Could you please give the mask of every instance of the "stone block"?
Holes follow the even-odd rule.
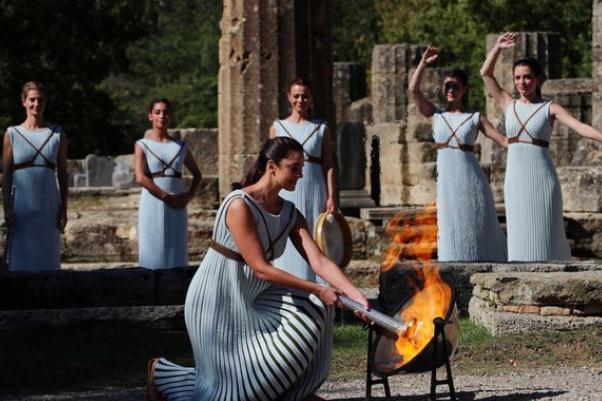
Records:
[[[499,311],[491,307],[484,301],[476,297],[470,299],[469,308],[469,313],[472,320],[482,325],[486,328],[495,336],[516,333],[530,333],[546,331],[569,331],[577,328],[592,327],[600,327],[602,324],[602,317],[555,316],[555,315],[544,316],[536,314],[524,314]]]
[[[5,330],[37,329],[51,327],[74,327],[121,328],[129,327],[138,329],[143,328],[167,330],[165,329],[180,330],[185,329],[184,314],[184,305],[161,305],[157,306],[102,307],[80,308],[46,309],[10,311],[0,310],[0,326]]]
[[[407,89],[411,68],[416,65],[419,60],[420,54],[424,49],[424,45],[396,44],[392,45],[378,45],[373,48],[371,75],[371,92],[375,123],[393,123],[407,119],[407,106],[409,101]]]
[[[597,305],[602,304],[602,271],[590,271],[588,272],[574,272],[527,273],[521,272],[476,274],[471,277],[471,282],[481,290],[487,290],[492,294],[491,301],[498,305],[554,306],[563,307],[571,307],[579,305]]]
[[[336,110],[336,120],[338,124],[348,121],[349,108],[351,103],[367,95],[365,69],[362,64],[353,62],[337,62],[333,64],[333,97]]]
[[[349,106],[348,117],[348,121],[355,122],[361,122],[365,124],[373,124],[373,109],[370,98],[366,97],[361,99],[354,102]]]
[[[364,123],[358,122],[345,122],[337,124],[338,135],[337,136],[337,151],[339,168],[338,169],[338,185],[340,190],[346,190],[363,189],[365,185],[365,172],[366,164],[365,145],[366,135]]]
[[[87,176],[87,185],[93,187],[108,186],[112,186],[112,182],[113,170],[115,163],[111,157],[92,155],[85,156],[85,168]]]
[[[114,160],[115,164],[112,175],[112,185],[114,188],[123,189],[132,188],[137,186],[134,169],[134,155],[132,154],[130,155],[123,155],[117,156]]]
[[[352,259],[368,259],[381,254],[380,242],[380,238],[376,233],[376,227],[370,222],[357,218],[345,216],[346,220],[349,224],[352,236],[352,242],[353,246],[352,251]]]
[[[182,140],[185,140],[190,151],[204,176],[218,176],[218,130],[215,128],[179,128],[170,130],[170,134],[178,134]],[[185,174],[188,172],[185,169]]]
[[[559,167],[557,170],[563,193],[563,208],[565,211],[578,212],[602,212],[602,166],[593,166],[591,167]]]

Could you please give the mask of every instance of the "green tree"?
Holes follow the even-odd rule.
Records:
[[[219,24],[222,12],[222,2],[212,0],[173,0],[168,2],[153,2],[152,9],[158,16],[157,24],[152,32],[127,47],[126,51],[129,62],[127,69],[114,71],[110,78],[105,81],[102,86],[117,103],[129,129],[128,141],[131,145],[149,126],[146,116],[148,103],[155,97],[167,97],[173,104],[177,127],[217,127],[217,91]]]
[[[591,37],[592,0],[524,0],[520,2],[507,0],[374,0],[373,5],[367,4],[354,8],[350,2],[342,1],[335,11],[334,28],[335,48],[343,54],[357,55],[360,60],[369,65],[368,55],[375,40],[384,43],[417,43],[438,45],[442,51],[439,65],[465,69],[469,73],[471,83],[470,96],[472,105],[481,108],[484,103],[482,83],[478,73],[485,56],[485,39],[487,34],[508,31],[550,31],[559,33],[563,57],[563,77],[586,77],[591,75]],[[363,42],[354,42],[353,38],[358,30],[368,33],[370,39],[362,48]]]
[[[31,80],[41,81],[45,84],[48,100],[46,116],[48,120],[63,125],[70,136],[70,157],[82,156],[89,152],[112,153],[124,147],[122,125],[113,100],[97,87],[108,75],[113,68],[127,68],[128,59],[124,46],[145,35],[154,25],[155,17],[147,1],[107,0],[31,0],[27,1],[5,0],[0,3],[0,23],[5,36],[0,42],[0,77],[0,123],[3,127],[21,122],[24,118],[20,98],[20,89],[24,82]]]

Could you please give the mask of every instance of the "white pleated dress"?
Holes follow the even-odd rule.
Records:
[[[296,123],[285,120],[276,120],[273,125],[277,136],[291,137],[303,145],[305,162],[302,172],[304,176],[298,181],[294,191],[281,190],[280,195],[283,198],[292,202],[305,218],[310,233],[313,233],[314,226],[319,214],[326,210],[327,192],[325,177],[322,161],[322,152],[323,140],[327,127],[326,120],[314,120],[302,123]],[[273,262],[278,267],[285,271],[303,279],[328,285],[314,272],[289,239],[283,254]],[[332,345],[334,318],[334,309],[329,307],[329,317],[326,321],[326,330],[319,355],[319,361],[315,366],[320,366],[322,378],[326,379],[329,373],[332,350]]]
[[[504,188],[506,209],[508,244],[508,257],[510,261],[532,261],[569,260],[571,256],[563,225],[563,211],[561,187],[548,147],[532,144],[532,138],[549,144],[552,127],[550,123],[550,102],[543,103],[525,104],[515,100],[509,106],[505,113],[506,133],[510,140],[517,136],[521,142],[509,144]]]
[[[507,250],[506,239],[498,221],[492,191],[472,149],[476,140],[480,119],[480,113],[451,113],[439,110],[433,116],[433,131],[434,139],[439,148],[437,154],[437,213],[438,237],[437,244],[439,261],[489,261],[502,262],[507,260]]]
[[[147,189],[142,188],[139,204],[138,229],[138,238],[139,266],[154,270],[188,266],[187,239],[187,209],[174,209],[150,193]],[[149,175],[156,172],[157,177],[152,177],[154,183],[163,190],[173,194],[179,194],[183,192],[182,171],[187,150],[186,143],[182,141],[161,142],[146,138],[136,141],[145,153]]]
[[[257,278],[251,268],[243,262],[232,259],[210,248],[190,284],[185,303],[185,319],[195,359],[195,368],[184,368],[161,358],[155,368],[155,381],[158,388],[168,400],[195,401],[301,400],[315,392],[322,382],[321,371],[314,366],[324,333],[328,310],[317,296],[277,286]],[[295,222],[296,211],[292,203],[285,201],[280,214],[276,215],[267,212],[244,192],[239,190],[229,194],[220,206],[214,227],[213,240],[235,252],[239,251],[226,224],[226,212],[233,199],[242,198],[253,214],[259,236],[268,259],[282,255],[288,235]]]
[[[7,133],[11,142],[14,171],[12,184],[14,193],[13,203],[14,221],[9,240],[9,271],[39,271],[60,269],[60,251],[61,247],[59,223],[59,217],[61,200],[55,170],[59,154],[61,126],[54,126],[34,131],[19,126],[8,128]],[[29,161],[31,165],[26,167]]]

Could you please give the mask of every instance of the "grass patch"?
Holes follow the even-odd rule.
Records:
[[[109,386],[126,387],[144,386],[146,379],[146,364],[149,357],[164,356],[177,363],[192,367],[193,361],[187,333],[183,331],[136,329],[112,329],[88,327],[83,328],[28,330],[5,332],[0,331],[0,375],[2,382],[0,393],[76,391],[97,389]],[[577,329],[570,332],[560,332],[517,334],[493,337],[483,328],[466,319],[461,319],[458,351],[453,360],[454,374],[490,374],[525,369],[573,367],[602,367],[602,328],[586,329]],[[335,326],[330,380],[345,379],[361,379],[365,378],[367,331],[356,323]]]

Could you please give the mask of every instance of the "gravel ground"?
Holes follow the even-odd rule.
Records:
[[[583,368],[570,368],[558,370],[544,370],[524,372],[513,372],[505,375],[469,376],[459,376],[454,379],[458,401],[525,401],[529,400],[574,401],[602,401],[602,368]],[[101,391],[39,395],[0,395],[0,400],[8,401],[145,401],[144,388],[121,389],[117,388],[108,388]],[[390,401],[429,401],[430,375],[423,374],[419,375],[402,375],[391,377],[390,384],[393,397]],[[318,394],[329,400],[344,401],[363,401],[365,396],[365,384],[363,380],[354,380],[350,381],[330,381],[325,383]],[[375,400],[384,400],[382,386],[375,386]],[[445,386],[440,386],[441,391],[447,390]]]

